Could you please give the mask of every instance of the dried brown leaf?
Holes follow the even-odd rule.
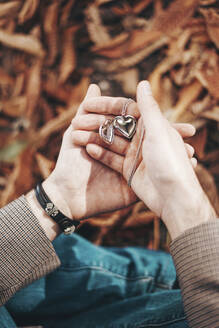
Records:
[[[133,13],[136,14],[138,14],[142,12],[152,1],[153,0],[141,0],[141,1],[134,5],[133,9]]]
[[[39,0],[26,0],[23,5],[23,6],[18,15],[18,22],[19,24],[23,24],[23,23],[32,18],[35,13],[37,8],[38,8],[39,2]]]
[[[114,0],[95,0],[95,4],[98,6],[101,6],[102,5],[110,2]]]
[[[7,19],[16,12],[19,8],[21,4],[20,1],[9,1],[11,2],[1,3],[0,4],[0,18],[5,17],[7,17]]]
[[[193,103],[190,108],[191,112],[195,115],[199,115],[200,114],[204,111],[213,107],[214,103],[214,101],[210,95],[208,93],[202,100],[198,100],[198,101]]]
[[[20,95],[21,95],[22,91],[23,91],[25,78],[25,73],[21,73],[17,75],[15,81],[13,90],[12,97],[16,97]]]
[[[44,156],[40,153],[38,151],[35,155],[36,160],[42,177],[44,179],[46,179],[50,174],[54,168],[55,167],[55,163]]]
[[[218,93],[219,87],[219,58],[217,54],[213,51],[206,51],[203,56],[203,61],[202,65],[199,70],[196,71],[196,77],[204,87],[208,89],[209,93],[216,99],[219,99],[219,91]]]
[[[127,70],[124,72],[117,74],[114,75],[116,81],[117,80],[121,85],[123,90],[126,95],[129,95],[134,97],[136,94],[136,89],[139,79],[139,73],[137,69],[136,68],[132,68],[132,69]]]
[[[64,27],[65,26],[67,25],[69,16],[71,12],[71,10],[75,2],[75,0],[68,0],[70,1],[66,2],[65,6],[63,8],[61,15],[60,21],[60,25]]]
[[[77,85],[76,85],[69,90],[69,96],[67,104],[68,104],[68,107],[74,106],[75,103],[81,103],[85,96],[89,85],[90,83],[90,79],[88,76],[84,76]]]
[[[1,194],[1,198],[0,205],[2,207],[22,194],[30,190],[33,184],[33,177],[32,173],[33,167],[33,153],[31,149],[26,149],[26,150],[22,152],[22,153],[16,161],[14,167],[13,171],[12,171],[7,180],[7,186]]]
[[[164,36],[162,37],[161,37],[156,41],[139,51],[131,55],[124,58],[116,59],[112,60],[109,62],[105,61],[104,64],[99,65],[98,69],[101,71],[106,72],[115,72],[122,69],[131,67],[137,64],[147,57],[155,51],[161,48],[168,43],[168,37]]]
[[[179,28],[182,28],[190,19],[194,13],[199,4],[199,0],[188,0],[180,1],[182,0],[177,0],[170,3],[169,7],[165,10],[161,12],[154,18],[153,25],[153,29],[159,31],[163,33],[165,33],[165,35],[171,34],[175,34]]]
[[[0,30],[0,42],[4,44],[5,46],[20,50],[25,52],[43,58],[45,53],[43,49],[42,45],[39,40],[38,40],[32,36],[23,34],[11,34],[2,30]]]
[[[59,5],[58,1],[53,1],[46,9],[46,11],[44,19],[44,30],[47,40],[48,50],[47,57],[46,61],[48,66],[51,66],[54,62],[58,53],[58,35],[59,37],[58,30],[58,16],[59,10],[58,12]]]
[[[27,106],[26,115],[28,119],[30,119],[34,110],[38,104],[41,88],[41,75],[42,61],[38,58],[33,64],[28,73],[27,86],[26,92],[27,100]]]
[[[207,163],[208,169],[209,172],[214,175],[217,176],[219,175],[219,150],[217,149],[212,151],[205,156],[204,162]]]
[[[24,115],[26,107],[27,101],[26,96],[19,96],[11,98],[7,101],[4,101],[0,102],[0,107],[3,112],[7,115],[13,117],[18,117]]]
[[[153,250],[158,250],[160,245],[160,219],[157,217],[155,217],[154,220],[154,234],[153,238],[154,236],[153,241]]]
[[[219,0],[198,0],[200,1],[200,5],[207,6],[214,4]]]
[[[92,3],[87,7],[85,11],[86,19],[86,23],[88,32],[91,39],[95,44],[97,46],[103,46],[109,42],[111,38],[108,31],[107,32],[107,28],[103,25],[100,13],[98,7],[96,3]]]
[[[126,42],[121,41],[123,42],[119,44],[119,45],[112,48],[103,47],[103,49],[98,50],[97,53],[108,58],[121,58],[129,56],[133,53],[135,53],[140,50],[142,49],[146,50],[146,49],[149,45],[153,44],[159,39],[161,35],[160,32],[156,31],[145,30],[139,29],[141,30],[136,30],[132,31],[129,37]]]
[[[127,220],[125,222],[123,226],[126,227],[133,227],[144,226],[153,221],[156,216],[155,215],[153,212],[147,211],[146,210],[143,212],[138,212],[129,216]]]
[[[28,119],[30,119],[34,110],[38,104],[41,88],[41,74],[42,62],[40,59],[36,59],[38,60],[35,60],[31,68],[28,73],[27,87],[26,91],[27,101],[27,106],[26,115]]]
[[[55,113],[54,112],[54,111],[48,102],[43,98],[42,97],[39,101],[39,107],[42,108],[43,121],[45,122],[49,121],[54,118]]]
[[[174,107],[177,92],[171,80],[168,76],[164,76],[162,79],[161,87],[158,101],[161,109],[168,118],[168,111]]]
[[[62,102],[66,102],[67,101],[69,97],[69,93],[65,86],[60,86],[58,83],[58,77],[56,72],[48,70],[47,72],[44,72],[44,78],[42,82],[42,90],[44,91],[50,96]]]
[[[133,10],[131,6],[127,3],[124,3],[120,6],[122,7],[113,7],[112,10],[115,14],[121,16],[125,16],[131,14],[132,10]]]
[[[0,85],[8,85],[12,86],[14,83],[14,78],[10,75],[2,68],[0,68]]]
[[[162,76],[167,72],[173,68],[176,64],[182,61],[182,54],[179,52],[175,52],[177,53],[173,56],[170,56],[166,58],[159,64],[157,66],[149,77],[149,80],[151,84],[152,92],[153,90],[153,95],[159,104],[161,102],[163,94],[162,91]]]
[[[205,127],[196,132],[196,133],[193,137],[189,139],[189,143],[194,147],[195,151],[195,156],[197,156],[197,158],[201,160],[202,159],[205,157],[205,148],[207,140],[207,128]]]
[[[205,111],[199,115],[202,117],[205,118],[212,120],[216,120],[214,121],[219,122],[219,106],[216,106],[210,110]]]
[[[45,124],[43,127],[34,133],[32,135],[30,139],[30,144],[33,144],[35,149],[36,148],[40,147],[51,134],[55,132],[59,131],[65,127],[70,123],[76,112],[78,107],[79,107],[79,104],[76,104],[61,114]]]
[[[179,93],[179,98],[175,107],[172,115],[170,119],[173,122],[178,122],[183,119],[182,118],[183,114],[184,114],[191,103],[195,101],[201,92],[202,90],[202,85],[198,82],[200,81],[195,80],[193,83],[181,89]]]
[[[102,45],[97,46],[93,46],[92,49],[93,51],[98,53],[101,54],[101,52],[108,50],[112,50],[112,48],[119,46],[125,42],[129,36],[130,35],[126,32],[124,32],[109,40],[104,46]]]
[[[203,8],[199,10],[205,18],[206,22],[207,29],[210,39],[214,42],[218,49],[219,47],[219,12],[212,8],[204,9]]]
[[[196,169],[196,173],[199,179],[199,181],[201,185],[208,197],[217,214],[218,216],[219,214],[219,199],[217,189],[215,184],[214,179],[207,169],[206,169],[201,165],[199,164]]]
[[[59,83],[64,83],[72,72],[73,72],[76,66],[76,56],[74,44],[74,37],[75,33],[78,29],[77,25],[72,27],[68,28],[64,31],[63,36],[63,41],[62,56],[60,66],[60,68]]]

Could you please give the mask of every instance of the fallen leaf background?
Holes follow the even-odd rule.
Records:
[[[147,79],[151,82],[153,93],[165,116],[172,122],[191,122],[197,129],[197,134],[188,141],[195,147],[198,162],[197,175],[213,206],[219,215],[219,205],[217,188],[219,183],[219,137],[218,133],[219,117],[219,0],[137,0],[97,0],[93,1],[57,0],[34,0],[0,2],[0,205],[2,206],[34,187],[38,181],[46,178],[54,167],[60,146],[63,132],[73,118],[90,82],[98,83],[104,95],[134,97],[138,80]],[[160,219],[147,209],[141,201],[128,208],[93,218],[84,222],[78,232],[95,243],[106,245],[135,245],[167,249],[168,241],[166,230]]]

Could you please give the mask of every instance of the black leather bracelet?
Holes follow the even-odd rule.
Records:
[[[46,193],[41,184],[40,182],[36,187],[35,192],[36,197],[38,201],[47,214],[48,215],[59,225],[64,234],[68,235],[74,232],[76,228],[80,223],[80,221],[79,220],[71,219],[67,217],[61,212],[59,210],[53,203],[49,198]]]

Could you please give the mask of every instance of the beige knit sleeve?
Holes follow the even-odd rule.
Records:
[[[40,225],[37,219],[31,211],[25,197],[23,195],[0,210],[0,305],[3,305],[16,291],[47,274],[59,266],[60,262],[50,241],[47,237]]]
[[[190,327],[195,328],[212,328],[219,327],[219,220],[215,220],[195,227],[186,231],[186,232],[173,241],[170,246],[170,250],[175,264],[183,299],[184,307]]]

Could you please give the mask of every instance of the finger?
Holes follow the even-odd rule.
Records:
[[[184,143],[187,153],[189,158],[192,158],[195,152],[194,148],[189,144],[188,143]]]
[[[88,100],[86,99],[83,103],[83,109],[88,112],[102,114],[117,115],[121,115],[123,107],[127,103],[128,99],[127,98],[119,97],[110,97],[102,96],[102,97],[90,99]],[[134,101],[130,103],[129,103],[127,107],[126,112],[127,115],[131,115],[137,118],[139,117],[139,112],[137,106],[137,105]]]
[[[114,136],[114,140],[112,144],[110,145],[106,144],[101,138],[98,133],[90,131],[85,131],[77,130],[72,132],[72,139],[75,144],[79,146],[85,146],[88,144],[96,144],[106,148],[110,148],[111,151],[123,155],[125,155],[130,143],[130,142],[121,137],[117,136]]]
[[[193,157],[193,158],[190,159],[191,165],[192,163],[193,168],[196,168],[197,166],[197,159]]]
[[[173,128],[175,128],[180,134],[183,138],[187,138],[193,136],[195,134],[196,130],[194,126],[190,124],[184,123],[174,123],[172,124],[171,124]]]
[[[89,86],[85,97],[84,100],[85,101],[91,98],[96,97],[100,97],[101,95],[101,91],[98,85],[94,84],[90,84]]]
[[[79,108],[77,112],[77,115],[79,115],[84,112],[83,108],[83,104],[85,101],[89,101],[89,99],[91,99],[95,97],[96,98],[101,96],[101,91],[98,85],[94,84],[90,84],[88,88],[87,92],[82,103]]]
[[[164,122],[165,121],[157,103],[153,97],[149,82],[147,81],[142,81],[138,84],[137,89],[137,102],[140,113],[143,119],[144,124],[147,132],[147,135],[153,135],[157,137],[157,131],[163,130],[166,125]]]
[[[72,121],[72,125],[74,129],[83,130],[98,130],[100,126],[100,125],[104,124],[106,120],[115,118],[112,116],[107,116],[95,114],[83,114],[85,115],[80,115],[75,117]]]
[[[117,154],[98,145],[94,144],[88,144],[86,147],[87,153],[93,158],[99,161],[105,165],[118,172],[122,174],[123,168],[124,157]]]

